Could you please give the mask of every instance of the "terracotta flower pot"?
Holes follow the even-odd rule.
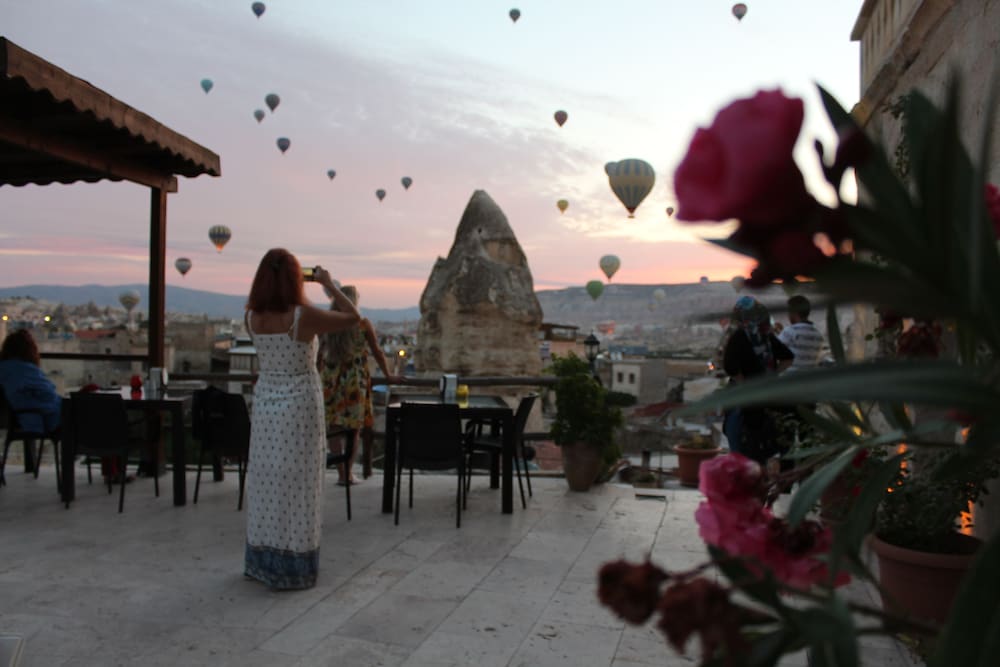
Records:
[[[678,458],[678,475],[681,485],[688,487],[697,487],[699,483],[699,470],[702,461],[713,458],[721,452],[720,448],[707,449],[699,448],[687,448],[682,445],[674,447],[674,451]]]
[[[974,559],[981,541],[974,537],[956,533],[956,544],[967,553],[941,554],[913,550],[886,543],[872,533],[868,542],[878,558],[880,584],[883,590],[883,607],[942,625],[946,621],[961,581]]]
[[[561,448],[564,474],[570,490],[581,492],[588,491],[596,479],[600,471],[601,463],[601,456],[598,448],[580,443],[572,445],[562,445]]]

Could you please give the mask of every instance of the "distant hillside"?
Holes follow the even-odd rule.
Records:
[[[546,322],[575,326],[588,330],[599,322],[613,321],[638,325],[681,326],[703,322],[709,314],[728,314],[738,296],[727,281],[689,284],[663,285],[607,284],[602,295],[595,301],[580,287],[536,291]],[[146,285],[92,286],[31,285],[0,289],[0,298],[32,296],[37,299],[70,305],[84,305],[92,301],[100,307],[120,307],[118,299],[122,291],[135,289],[141,294],[140,310],[148,301]],[[228,295],[167,285],[166,302],[168,312],[208,315],[214,317],[238,319],[243,316],[245,296]],[[397,309],[362,308],[363,315],[377,322],[415,321],[420,318],[419,307]],[[773,287],[753,294],[778,313],[788,297],[780,287]],[[666,296],[660,301],[653,294],[661,288]]]
[[[0,289],[0,298],[27,297],[69,305],[84,305],[92,301],[99,307],[121,307],[118,296],[125,290],[136,290],[141,298],[139,309],[148,303],[148,290],[145,284],[111,286],[97,285],[71,286],[47,285],[28,285]],[[192,314],[206,314],[210,317],[236,319],[242,318],[246,301],[246,296],[224,294],[167,285],[166,290],[166,308],[168,312]],[[363,314],[374,321],[402,321],[419,319],[419,307],[397,309],[362,309]]]

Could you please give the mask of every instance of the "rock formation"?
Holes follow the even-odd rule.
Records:
[[[526,258],[503,212],[485,191],[477,190],[470,199],[457,229],[455,239],[447,258],[437,259],[420,300],[421,318],[418,329],[415,363],[418,371],[456,373],[460,375],[494,376],[538,375],[541,370],[538,335],[542,311],[534,292],[533,281]]]

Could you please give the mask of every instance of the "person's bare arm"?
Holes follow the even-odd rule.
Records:
[[[309,340],[315,335],[346,330],[356,325],[361,319],[358,309],[340,290],[333,281],[328,271],[317,265],[315,276],[316,282],[321,284],[337,306],[339,310],[329,310],[319,309],[309,305],[304,306],[299,326],[299,340]]]
[[[375,359],[378,366],[386,379],[387,384],[401,384],[404,379],[400,376],[394,375],[389,372],[386,358],[377,341],[377,336],[374,327],[368,319],[363,321],[367,343]]]

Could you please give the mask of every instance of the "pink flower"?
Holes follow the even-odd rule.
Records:
[[[660,598],[660,586],[669,578],[668,574],[648,561],[637,566],[622,560],[605,563],[599,571],[599,583],[598,596],[601,602],[627,621],[634,624],[641,624],[648,620],[654,611]]]
[[[802,124],[804,109],[802,99],[784,97],[780,90],[759,92],[752,98],[736,100],[717,114],[710,128],[697,130],[686,155],[676,170],[674,183],[679,204],[676,218],[686,221],[723,221],[735,218],[748,225],[769,226],[787,223],[800,215],[813,201],[806,191],[802,175],[794,161],[792,152]]]
[[[986,208],[989,216],[993,223],[995,235],[1000,239],[1000,189],[995,185],[990,183],[985,185],[985,190]]]
[[[773,518],[771,511],[758,503],[749,502],[743,506],[706,501],[701,503],[695,511],[695,519],[699,526],[699,534],[706,543],[719,548],[733,555],[758,557],[762,555],[764,540],[762,535],[753,533],[754,529],[768,524]]]
[[[765,493],[763,471],[758,463],[738,453],[732,453],[713,458],[703,462],[700,467],[699,489],[711,503],[742,506],[755,504],[761,506]]]

